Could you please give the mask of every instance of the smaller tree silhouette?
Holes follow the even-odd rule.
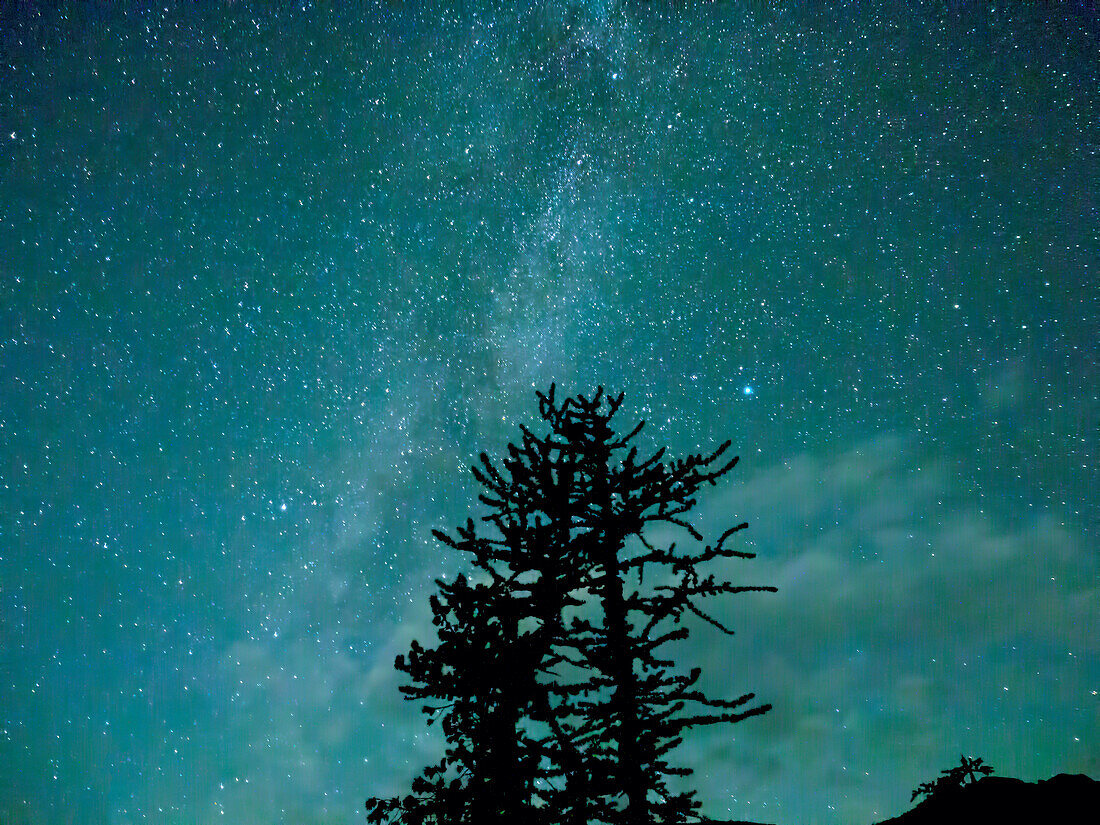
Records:
[[[414,640],[408,653],[395,658],[396,669],[408,675],[413,684],[399,687],[408,700],[422,700],[429,726],[439,719],[448,745],[443,760],[427,767],[412,782],[412,793],[402,797],[368,799],[367,823],[399,822],[403,825],[482,825],[526,819],[529,825],[539,825],[528,803],[538,776],[539,744],[524,731],[521,720],[529,713],[541,649],[520,628],[525,606],[499,579],[473,583],[460,573],[452,583],[437,579],[439,593],[429,600],[440,644],[427,649]],[[487,575],[497,572],[488,564],[474,564]]]
[[[941,771],[942,775],[934,781],[920,784],[912,793],[911,802],[921,795],[931,798],[960,788],[967,784],[972,784],[978,781],[978,774],[987,775],[993,773],[993,767],[984,764],[981,758],[970,759],[960,754],[961,764],[953,768]]]

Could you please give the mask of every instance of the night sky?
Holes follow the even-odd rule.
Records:
[[[737,583],[777,585],[779,593],[730,596],[714,610],[739,631],[731,638],[703,627],[678,651],[717,696],[754,692],[774,710],[735,726],[699,730],[679,752],[709,816],[783,823],[869,823],[907,809],[911,790],[968,754],[1023,780],[1079,771],[1100,778],[1100,305],[1097,300],[1100,188],[1100,28],[1093,3],[968,3],[500,2],[359,4],[351,11],[312,5],[68,4],[62,13],[0,4],[0,822],[303,825],[361,823],[365,797],[401,792],[441,746],[413,704],[401,701],[392,659],[415,637],[428,642],[432,579],[462,564],[430,537],[479,512],[469,466],[482,449],[497,456],[536,415],[535,389],[626,391],[621,427],[646,418],[641,444],[684,455],[730,439],[742,463],[700,502],[696,523],[710,535],[745,519],[742,548],[760,555],[717,570]]]

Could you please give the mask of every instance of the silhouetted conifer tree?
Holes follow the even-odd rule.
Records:
[[[401,688],[408,698],[426,700],[424,711],[441,716],[448,747],[441,764],[426,769],[405,798],[367,800],[370,822],[496,823],[643,825],[684,822],[697,806],[693,792],[671,792],[665,777],[689,775],[691,770],[671,765],[666,757],[690,727],[741,720],[768,711],[769,705],[752,705],[753,693],[731,700],[710,698],[697,688],[699,668],[682,673],[657,650],[688,635],[681,620],[690,613],[729,633],[699,603],[708,596],[776,588],[736,586],[701,573],[700,567],[713,559],[754,556],[724,546],[745,524],[727,530],[716,543],[687,551],[652,544],[646,532],[656,525],[680,529],[699,545],[704,539],[684,516],[695,506],[697,490],[730,472],[738,459],[722,462],[728,442],[713,453],[665,462],[663,449],[642,462],[630,443],[644,425],[617,437],[610,424],[624,396],[577,396],[556,404],[553,386],[538,398],[540,414],[550,433],[539,437],[526,428],[498,467],[483,453],[472,472],[485,489],[480,498],[490,511],[482,520],[494,529],[486,536],[470,520],[452,537],[436,531],[439,540],[471,556],[477,583],[460,576],[452,583],[436,581],[441,593],[430,600],[440,645],[429,651],[414,641],[410,653],[395,663],[414,683]]]

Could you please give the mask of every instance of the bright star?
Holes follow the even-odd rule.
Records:
[[[742,394],[746,396],[752,396],[754,393],[754,388],[750,385],[745,385],[742,389]]]

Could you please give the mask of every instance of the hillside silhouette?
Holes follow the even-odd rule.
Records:
[[[1082,774],[1059,774],[1049,779],[1031,782],[1013,778],[986,776],[974,782],[945,790],[928,797],[901,815],[880,821],[874,825],[1095,825],[1100,819],[1100,782]],[[735,820],[702,819],[697,825],[768,825],[764,823]]]
[[[972,783],[933,794],[910,810],[896,817],[882,821],[879,825],[975,825],[982,822],[991,825],[1020,825],[1038,823],[1054,825],[1095,825],[1100,819],[1100,783],[1085,775],[1059,774],[1047,780],[1028,782],[1019,779],[987,776]]]

